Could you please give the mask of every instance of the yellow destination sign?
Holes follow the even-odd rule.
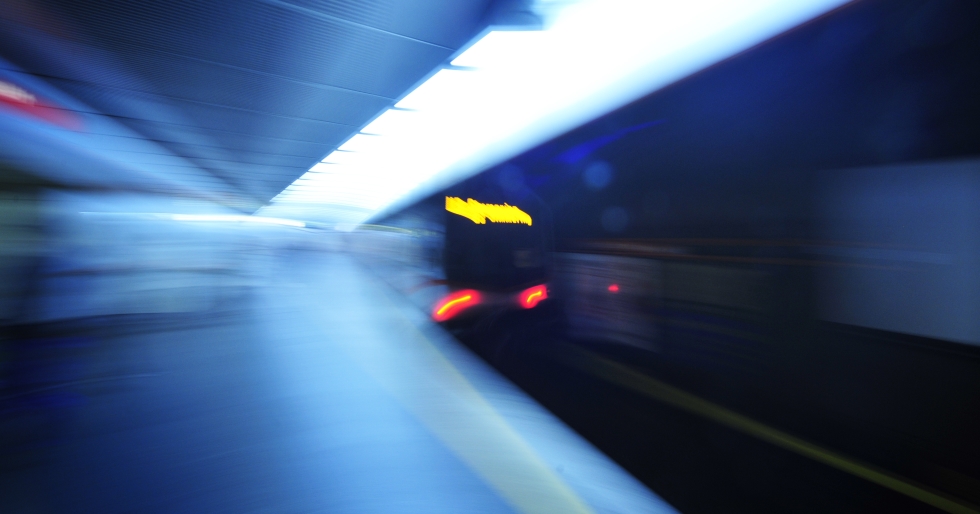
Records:
[[[532,218],[516,206],[493,204],[485,204],[469,198],[465,201],[458,197],[452,197],[446,196],[446,211],[462,216],[478,224],[486,224],[488,220],[492,223],[504,223],[532,225]]]

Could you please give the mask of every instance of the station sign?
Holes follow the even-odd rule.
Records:
[[[446,211],[467,218],[476,224],[497,223],[533,225],[531,216],[517,207],[506,204],[486,204],[470,198],[465,201],[458,197],[446,196]]]

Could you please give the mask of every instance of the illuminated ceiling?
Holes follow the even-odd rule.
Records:
[[[499,163],[538,144],[841,5],[846,0],[691,0],[683,2],[639,0],[583,0],[561,6],[542,30],[492,30],[463,51],[449,59],[426,80],[366,126],[282,192],[262,213],[268,216],[339,221],[338,228],[347,228],[405,205]]]
[[[148,169],[207,191],[246,214],[259,209],[260,216],[334,223],[348,227],[396,208],[489,167],[535,145],[838,6],[847,0],[693,0],[685,2],[642,0],[159,0],[133,2],[121,0],[12,2],[0,14],[0,56],[13,64],[0,72],[40,80],[80,101],[80,115],[101,117],[124,126],[128,132],[112,132],[116,140],[139,139],[152,144],[120,153],[131,167]]]

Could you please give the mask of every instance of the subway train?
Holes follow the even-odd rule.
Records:
[[[475,319],[493,318],[506,313],[532,311],[535,317],[544,318],[543,312],[553,313],[553,303],[548,293],[552,290],[553,268],[553,225],[546,204],[521,182],[511,169],[447,192],[445,196],[445,224],[442,248],[442,266],[447,293],[432,306],[432,319],[449,327],[459,328],[474,323]]]
[[[976,63],[980,57],[980,14],[972,2],[868,2],[857,2],[687,78],[550,141],[384,220],[392,224],[428,224],[445,273],[425,307],[445,323],[479,328],[458,332],[460,339],[682,511],[976,512],[980,501],[980,380],[979,278],[980,125]],[[481,301],[519,312],[522,290],[543,283],[555,322],[547,331],[514,316],[486,316]],[[470,205],[518,206],[535,224],[473,222]],[[547,249],[540,267],[520,267],[522,251],[531,247]],[[548,218],[550,229],[532,234],[539,217]]]

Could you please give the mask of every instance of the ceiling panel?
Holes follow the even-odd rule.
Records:
[[[296,10],[286,7],[293,4],[257,2],[202,2],[193,0],[134,2],[119,0],[100,0],[91,2],[58,2],[64,24],[78,28],[77,38],[112,52],[122,45],[131,45],[318,83],[325,83],[384,96],[396,96],[404,92],[405,72],[413,70],[423,75],[445,59],[454,49],[328,17],[319,17],[314,10]]]
[[[363,24],[381,30],[451,48],[457,48],[472,37],[471,28],[465,21],[482,18],[488,9],[487,3],[452,0],[434,0],[426,2],[419,2],[396,0],[368,0],[361,2],[352,2],[341,0],[267,0],[271,3],[282,4],[287,3],[353,22]],[[456,23],[441,23],[440,20],[460,20]]]
[[[483,29],[494,0],[142,0],[42,0],[11,4],[0,15],[0,55],[92,107],[94,111],[116,120],[185,160],[167,162],[176,174],[182,166],[198,167],[264,203],[422,79]],[[134,165],[148,165],[158,157],[131,154]]]

